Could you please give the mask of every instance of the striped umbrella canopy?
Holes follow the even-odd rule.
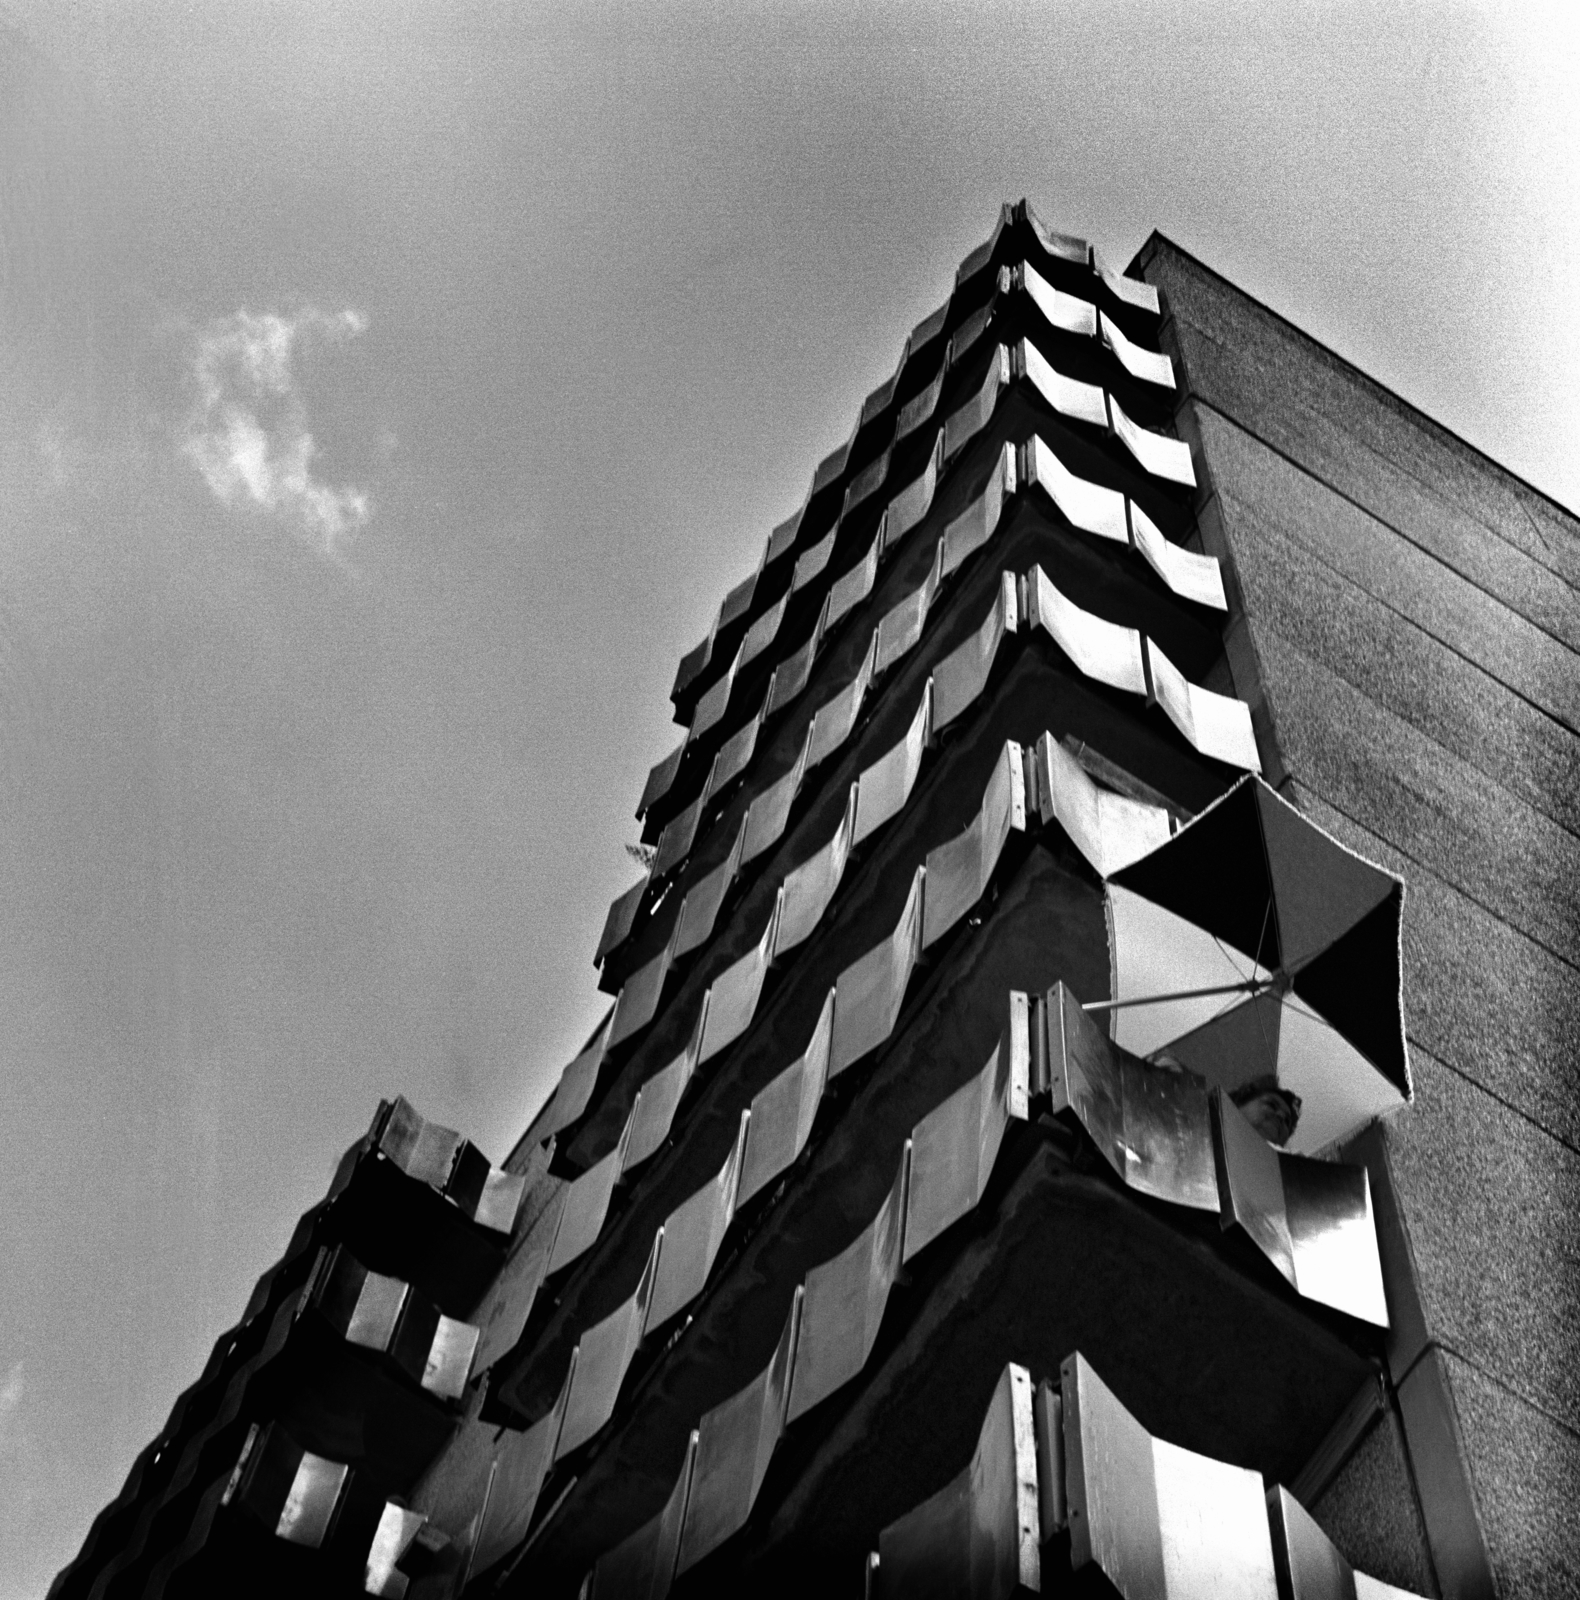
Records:
[[[1257,776],[1243,779],[1160,848],[1111,875],[1106,888],[1114,974],[1112,999],[1089,1008],[1111,1014],[1116,1041],[1138,1054],[1171,1060],[1217,1083],[1239,1100],[1270,1094],[1299,1112],[1287,1148],[1309,1153],[1347,1136],[1411,1098],[1404,1033],[1400,941],[1403,881],[1355,853],[1305,817]]]

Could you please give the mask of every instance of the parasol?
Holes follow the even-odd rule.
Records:
[[[1198,1072],[1241,1101],[1270,1095],[1299,1112],[1293,1131],[1276,1141],[1307,1154],[1351,1135],[1411,1097],[1402,1008],[1400,938],[1403,880],[1363,859],[1310,821],[1260,779],[1248,775],[1165,844],[1108,878],[1107,897],[1114,981],[1112,998],[1086,1009],[1110,1013],[1115,1040],[1130,1051]]]

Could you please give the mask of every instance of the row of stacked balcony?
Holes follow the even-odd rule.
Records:
[[[951,296],[910,333],[894,374],[865,400],[849,440],[818,465],[802,507],[769,535],[758,570],[728,594],[711,633],[680,663],[673,697],[684,722],[703,688],[708,670],[730,658],[726,646],[772,605],[785,588],[784,558],[796,553],[795,576],[805,581],[804,557],[820,570],[829,562],[825,535],[878,490],[885,477],[908,481],[891,454],[939,411],[946,381],[983,334],[997,309],[993,295],[1008,292],[1001,275],[1005,265],[1037,263],[1018,285],[1033,297],[1045,332],[1071,334],[1080,342],[1062,348],[1087,376],[1106,368],[1122,383],[1140,385],[1126,399],[1153,415],[1157,396],[1175,389],[1171,363],[1154,346],[1159,304],[1155,289],[1104,268],[1088,243],[1048,230],[1023,202],[1003,208],[992,235],[960,265]],[[1115,368],[1099,355],[1094,340],[1119,362]],[[933,453],[931,447],[916,458],[916,468]]]
[[[1138,631],[1108,623],[1068,602],[1036,568],[1021,578],[996,572],[983,618],[916,688],[916,705],[895,743],[849,782],[828,834],[787,871],[744,939],[733,929],[729,942],[746,950],[703,986],[676,1048],[642,1077],[638,1094],[615,1137],[585,1167],[588,1192],[606,1197],[614,1180],[649,1158],[668,1135],[676,1105],[698,1066],[740,1036],[753,1020],[770,966],[805,940],[831,903],[855,850],[904,807],[935,738],[977,701],[1001,664],[1000,650],[1024,616],[1032,636],[1052,642],[1059,658],[1085,666],[1084,678],[1144,698],[1149,680],[1167,690],[1166,655]],[[745,842],[780,835],[806,765],[804,758],[750,802],[725,861],[688,885],[667,945],[627,982],[612,1016],[568,1071],[528,1137],[542,1140],[584,1117],[600,1077],[654,1018],[678,957],[701,950],[717,926],[721,907],[748,852]],[[1112,828],[1089,827],[1082,844],[1097,871],[1107,872],[1166,834],[1166,815],[1153,807],[1149,827],[1134,821],[1148,809],[1130,807],[1131,844],[1118,844]],[[1175,705],[1202,725],[1237,718],[1232,733],[1248,765],[1256,759],[1248,715],[1239,703],[1189,685]],[[891,666],[919,641],[925,608],[901,604],[909,626],[891,633],[881,621],[865,658],[870,663],[885,636],[896,641]],[[949,529],[973,528],[978,549],[996,524],[1000,502],[990,486]],[[1121,797],[1087,783],[1078,807],[1073,795],[1061,814],[1068,828],[1079,809],[1101,806],[1112,817],[1125,810]],[[953,883],[933,871],[930,905],[976,899],[981,884]],[[847,690],[835,724],[848,739],[860,701]],[[601,1199],[590,1207],[593,1234],[601,1221]],[[991,857],[977,867],[978,876],[992,871]],[[935,548],[952,548],[949,534]]]
[[[790,596],[829,570],[836,527],[801,548],[793,567],[784,565],[780,572],[789,571],[789,588],[780,588],[777,599],[761,577],[796,548],[795,539],[807,519],[775,531],[759,574],[726,602],[719,625],[683,668],[676,692],[683,716],[690,715],[693,730],[681,752],[654,771],[642,807],[651,824],[663,821],[663,831],[654,833],[659,854],[649,883],[638,887],[623,904],[617,903],[600,947],[600,956],[621,955],[637,929],[640,911],[657,911],[668,897],[672,917],[663,947],[635,967],[628,961],[624,965],[625,989],[637,972],[648,973],[623,1001],[625,1028],[619,1027],[623,1005],[569,1071],[533,1136],[564,1132],[568,1143],[575,1141],[586,1159],[573,1160],[567,1171],[588,1179],[597,1170],[597,1185],[589,1180],[590,1210],[602,1221],[605,1187],[612,1173],[624,1173],[657,1149],[657,1142],[669,1135],[679,1097],[691,1081],[698,1061],[713,1052],[704,1043],[715,989],[733,999],[744,992],[755,1005],[768,963],[778,953],[774,924],[782,914],[786,889],[794,899],[804,897],[821,912],[828,906],[821,887],[847,860],[864,789],[886,796],[915,784],[915,763],[923,759],[928,740],[927,689],[918,702],[902,733],[890,716],[891,737],[898,732],[896,740],[879,758],[856,772],[845,806],[836,816],[832,807],[822,806],[825,823],[832,821],[832,831],[781,875],[771,869],[766,876],[777,880],[776,899],[764,922],[759,897],[759,921],[764,929],[730,968],[716,966],[709,985],[700,980],[691,994],[698,1007],[689,1027],[682,1021],[668,1030],[674,1041],[647,1052],[650,1070],[637,1069],[633,1059],[622,1062],[617,1047],[635,1041],[661,1008],[662,989],[676,957],[697,949],[714,933],[722,906],[740,867],[784,834],[784,819],[808,768],[806,750],[813,748],[819,721],[838,730],[830,755],[850,737],[885,640],[905,641],[884,666],[894,665],[919,640],[944,576],[961,564],[947,558],[952,547],[969,555],[989,542],[1007,498],[1029,480],[1042,484],[1057,511],[1072,526],[1115,543],[1128,544],[1149,561],[1175,596],[1224,607],[1221,584],[1213,583],[1216,594],[1208,600],[1201,578],[1203,558],[1184,582],[1176,578],[1190,564],[1190,552],[1160,534],[1148,549],[1147,532],[1158,532],[1135,499],[1071,472],[1045,442],[1033,439],[1027,451],[1001,457],[987,487],[967,512],[950,523],[948,533],[933,546],[934,564],[918,585],[863,632],[867,650],[846,652],[847,676],[803,731],[803,743],[787,769],[781,763],[781,776],[767,779],[717,829],[727,848],[700,862],[682,893],[674,877],[675,870],[695,855],[710,852],[693,850],[707,808],[746,771],[760,729],[789,699],[780,699],[775,685],[782,670],[790,685],[792,699],[805,687],[811,658],[821,649],[827,623],[819,616],[810,636],[777,663],[768,663],[765,652],[779,636],[795,639],[795,630],[784,627]],[[580,1393],[584,1396],[597,1387],[613,1403],[634,1345],[647,1330],[662,1327],[665,1315],[674,1315],[674,1293],[667,1299],[658,1292],[668,1229],[674,1229],[686,1246],[676,1254],[686,1265],[686,1273],[706,1278],[721,1232],[730,1224],[727,1195],[741,1172],[751,1166],[746,1153],[757,1129],[753,1125],[765,1101],[755,1099],[742,1117],[734,1143],[723,1150],[716,1172],[671,1212],[659,1236],[648,1235],[633,1223],[638,1238],[653,1237],[653,1243],[637,1254],[617,1248],[609,1260],[594,1263],[584,1278],[608,1286],[612,1275],[606,1269],[616,1260],[633,1270],[625,1276],[634,1279],[615,1308],[594,1323],[584,1323],[578,1332],[573,1315],[561,1318],[560,1355],[569,1355],[546,1392],[539,1392],[534,1406],[531,1381],[523,1381],[518,1368],[510,1389],[527,1414],[539,1412],[530,1447],[523,1444],[521,1458],[530,1456],[534,1464],[522,1479],[526,1483],[546,1471],[555,1454],[574,1457],[587,1437],[584,1406],[574,1403],[584,1339],[591,1338],[601,1347],[592,1367],[601,1375],[593,1383],[583,1380]],[[1255,768],[1257,754],[1243,706],[1216,716],[1214,701],[1198,696],[1194,705],[1183,675],[1169,675],[1168,687],[1160,694],[1155,684],[1163,676],[1138,634],[1133,659],[1142,663],[1123,688],[1159,701],[1190,745],[1200,752],[1204,741],[1198,735],[1216,722],[1216,731],[1231,731],[1242,752],[1241,766]],[[847,590],[859,599],[874,594],[874,573],[887,550],[895,547],[885,535],[890,525],[907,532],[942,501],[940,466],[960,466],[958,451],[950,451],[948,426],[928,457],[926,469],[899,496],[900,514],[894,514],[895,501],[883,516],[876,515],[868,555],[840,583],[830,585],[822,605],[829,607],[828,594],[837,593],[842,603]],[[817,1076],[812,1062],[821,1052],[817,1033],[802,1054],[760,1093],[774,1103],[778,1128],[799,1130],[799,1119],[816,1110],[816,1091],[809,1092],[807,1084]],[[965,419],[954,431],[967,440],[992,415],[1005,375],[1031,375],[1037,351],[1021,352],[1017,360],[995,350],[986,364],[986,375],[971,398],[955,416]],[[1017,584],[999,616],[1019,619],[1032,612],[1031,593],[1048,604],[1038,607],[1040,621],[1060,615],[1075,622],[1066,639],[1077,640],[1085,622],[1104,620],[1061,603],[1065,599],[1039,576]],[[1374,1238],[1364,1200],[1365,1180],[1354,1168],[1346,1175],[1356,1218],[1360,1255],[1368,1264],[1360,1275],[1367,1283],[1365,1298],[1372,1314],[1383,1318]],[[764,1411],[763,1395],[777,1369],[789,1393],[791,1381],[786,1353],[793,1341],[787,1322],[773,1358],[754,1382],[718,1410],[732,1417],[772,1414],[772,1405]],[[756,663],[769,675],[761,710],[711,745],[702,735],[727,733],[726,710],[735,694],[749,705],[756,697],[739,691],[744,669]],[[1061,653],[1071,664],[1103,664],[1092,676],[1112,688],[1125,669],[1109,666],[1126,655],[1100,646],[1072,649],[1060,639]],[[671,799],[676,805],[687,791],[674,795],[681,764],[690,750],[702,789],[679,814],[660,803]],[[856,494],[847,486],[842,511],[859,510],[872,497],[881,478],[858,465],[853,476],[857,479]],[[813,495],[838,488],[838,473],[860,453],[854,448],[820,472]],[[1003,636],[1002,619],[996,632],[991,614],[984,616],[980,633],[995,632],[986,655],[988,666],[966,699],[974,697],[991,671],[994,654]],[[881,1011],[888,1002],[898,1010],[909,968],[896,984],[882,984],[873,1007]],[[750,1452],[720,1469],[724,1478],[751,1481],[750,1461],[757,1459]],[[1067,415],[1075,406],[1061,407],[1052,393],[1055,379],[1029,385],[1054,413]],[[694,695],[708,658],[728,666]],[[574,1488],[574,1480],[550,1480],[550,1498],[557,1504]],[[1288,1249],[1269,1251],[1287,1277],[1296,1277]],[[639,1135],[644,1095],[657,1112],[649,1131]],[[871,965],[894,971],[893,940]],[[935,410],[942,380],[951,363],[947,357],[926,406]],[[870,1253],[873,1229],[866,1230],[850,1248],[860,1255],[864,1244]],[[618,1351],[613,1380],[601,1348],[607,1346]],[[1106,515],[1093,511],[1099,495],[1117,503]],[[738,1036],[726,1028],[714,1037],[714,1049]],[[795,1149],[795,1133],[772,1141],[776,1147]],[[630,1085],[633,1093],[612,1093],[615,1075]],[[933,688],[952,677],[942,666],[935,669]],[[916,913],[909,899],[896,936]],[[886,821],[891,813],[887,800],[873,809]],[[1321,1274],[1308,1269],[1306,1282],[1308,1292]],[[724,1006],[725,1019],[740,1016],[737,1005]],[[1028,472],[1027,454],[1045,470]],[[683,1010],[683,1001],[678,993],[670,1011]],[[604,1100],[603,1107],[588,1118],[589,1106]],[[528,1518],[512,1530],[513,1534],[525,1534]],[[829,1006],[820,1015],[818,1030],[826,1025]],[[714,1433],[728,1433],[731,1427],[719,1422]],[[1221,792],[1225,778],[1217,778],[1212,792]],[[729,648],[732,627],[738,640],[733,651]],[[668,1306],[668,1312],[652,1315],[651,1308]],[[539,1535],[552,1518],[538,1520]],[[699,1516],[706,1513],[706,1497],[699,1503]],[[1111,803],[1121,798],[1110,792],[1103,797]],[[979,335],[985,318],[969,331]],[[654,895],[655,904],[641,905],[646,896]],[[845,787],[837,778],[832,787],[837,792]],[[839,1000],[837,983],[830,1005]],[[1089,863],[1101,856],[1087,851]],[[573,1230],[579,1239],[585,1237],[580,1227]],[[739,951],[740,938],[729,941]],[[1177,520],[1171,523],[1176,533],[1181,530]],[[1178,474],[1174,481],[1192,481]],[[1084,419],[1095,424],[1095,413]],[[941,332],[942,321],[930,333]]]
[[[1005,1368],[992,1394],[971,1459],[956,1477],[883,1530],[878,1548],[868,1556],[866,1590],[871,1600],[1008,1600],[1017,1594],[1093,1593],[1092,1576],[1123,1600],[1187,1600],[1210,1595],[1235,1600],[1414,1600],[1408,1593],[1355,1570],[1286,1486],[1266,1483],[1261,1474],[1191,1451],[1147,1432],[1079,1352],[1062,1362],[1057,1380],[1034,1383],[1030,1371],[1013,1363]]]
[[[676,1283],[704,1278],[734,1208],[745,1169],[746,1118],[730,1165],[668,1238],[660,1230],[636,1294],[574,1357],[553,1410],[534,1428],[502,1431],[456,1415],[479,1343],[479,1328],[447,1315],[419,1289],[362,1266],[344,1244],[319,1247],[304,1287],[281,1300],[259,1352],[232,1377],[229,1438],[254,1413],[231,1471],[202,1487],[186,1533],[152,1576],[188,1593],[248,1569],[272,1587],[292,1577],[379,1594],[404,1595],[414,1575],[436,1593],[506,1557],[530,1530],[539,1488],[554,1461],[578,1449],[607,1422],[640,1334],[681,1308],[655,1309]],[[1072,1112],[1117,1176],[1139,1192],[1222,1215],[1259,1242],[1280,1233],[1288,1254],[1267,1253],[1300,1289],[1307,1257],[1318,1269],[1310,1291],[1344,1285],[1349,1313],[1385,1322],[1364,1170],[1270,1152],[1227,1101],[1195,1080],[1122,1057],[1060,987],[1044,998],[1013,997],[1004,1034],[983,1067],[914,1128],[879,1212],[846,1249],[806,1277],[768,1367],[741,1393],[701,1417],[674,1500],[608,1556],[598,1593],[625,1594],[629,1568],[670,1559],[683,1572],[744,1525],[782,1431],[860,1371],[869,1356],[890,1288],[903,1267],[976,1205],[987,1187],[1009,1119],[1025,1119],[1035,1100]],[[408,1226],[384,1241],[381,1256],[406,1254],[432,1290],[456,1305],[474,1297],[485,1235],[510,1233],[526,1180],[487,1169],[473,1148],[397,1103],[349,1157],[335,1194],[344,1230],[371,1246],[384,1218],[401,1215]],[[1347,1217],[1347,1263],[1336,1271],[1332,1219]],[[455,1513],[455,1461],[467,1467],[460,1526]],[[224,1448],[222,1425],[186,1450]],[[450,1513],[430,1533],[425,1501]],[[1129,1081],[1150,1074],[1157,1080],[1139,1091]],[[666,1279],[660,1263],[681,1263]]]
[[[705,1285],[736,1212],[802,1155],[828,1081],[890,1036],[918,958],[994,892],[1007,836],[1055,820],[1099,878],[1170,831],[1170,812],[1101,788],[1055,739],[999,747],[972,823],[925,855],[893,932],[830,988],[808,1046],[740,1111],[736,1139],[718,1170],[660,1224],[633,1295],[576,1339],[553,1405],[528,1429],[481,1421],[482,1373],[520,1341],[541,1286],[583,1256],[600,1234],[614,1184],[663,1144],[695,1067],[747,1030],[769,966],[804,940],[831,904],[852,855],[905,807],[936,738],[1004,676],[1004,639],[1043,637],[1091,683],[1156,704],[1192,750],[1254,770],[1257,754],[1244,707],[1184,678],[1150,637],[1076,606],[1040,570],[976,572],[963,603],[990,602],[954,652],[931,666],[901,737],[850,781],[834,832],[780,875],[765,934],[707,986],[681,1053],[643,1081],[609,1152],[565,1181],[542,1171],[556,1141],[584,1136],[612,1066],[645,1041],[675,957],[703,951],[744,864],[785,838],[809,773],[855,741],[870,686],[919,644],[942,586],[991,543],[1016,492],[1036,485],[1066,524],[1134,556],[1173,599],[1222,612],[1216,565],[1165,537],[1143,500],[1178,534],[1180,518],[1139,485],[1129,495],[1074,472],[1035,435],[1021,449],[999,448],[979,493],[937,538],[927,576],[875,623],[852,677],[810,718],[792,776],[757,785],[720,865],[685,886],[666,950],[627,977],[613,1017],[571,1070],[504,1175],[460,1139],[413,1121],[402,1105],[383,1116],[347,1172],[399,1171],[467,1224],[449,1235],[428,1220],[379,1240],[345,1219],[369,1211],[346,1172],[221,1359],[167,1433],[164,1488],[107,1511],[141,1519],[133,1553],[94,1593],[136,1592],[137,1550],[164,1548],[196,1495],[198,1509],[153,1583],[254,1558],[277,1572],[332,1572],[375,1593],[443,1592],[521,1545],[545,1478],[607,1426],[641,1338],[676,1318]],[[896,413],[889,443],[872,456],[885,406],[870,403],[838,465],[823,465],[801,516],[775,533],[756,579],[736,596],[676,691],[690,708],[692,767],[708,771],[687,818],[672,809],[686,786],[678,759],[643,801],[651,823],[667,813],[653,879],[660,891],[691,858],[706,810],[745,794],[757,731],[800,689],[840,623],[857,628],[881,562],[946,503],[944,476],[969,474],[969,451],[1018,377],[1052,413],[1102,430],[1167,485],[1194,481],[1183,445],[1136,430],[1110,395],[1055,371],[1032,341],[989,349],[980,383],[964,367],[1005,297],[1022,292],[1048,328],[1097,339],[1127,377],[1157,383],[1167,370],[1114,320],[1157,311],[1137,284],[1095,273],[1099,309],[1022,264],[1014,276],[983,277],[1021,213],[964,267],[952,305],[918,332],[885,394]],[[975,1198],[956,1184],[943,1204],[913,1164],[918,1141],[981,1186],[992,1163],[984,1131],[1029,1091],[1011,1089],[1014,1040],[915,1129],[887,1208],[838,1260],[912,1255]],[[828,1392],[814,1363],[845,1371],[864,1336],[815,1310],[841,1299],[813,1271],[776,1354],[784,1398]],[[936,437],[921,476],[878,515],[875,495],[956,374],[976,387]],[[645,884],[612,918],[599,952],[610,970],[637,941]],[[760,713],[719,742],[753,663],[772,672]],[[838,583],[827,582],[845,538],[862,527],[859,512],[876,519],[867,557]],[[1045,268],[1093,272],[1091,253],[1038,230]],[[819,607],[810,636],[777,663],[768,647],[795,635],[791,600]],[[915,359],[953,326],[956,332],[931,378]],[[844,483],[836,525],[819,534],[816,510]],[[727,1478],[746,1469],[717,1445],[721,1423],[706,1434]],[[808,1296],[813,1318],[798,1392],[795,1375]],[[538,1176],[500,1272],[529,1169]],[[1293,1257],[1266,1252],[1298,1289]],[[987,288],[991,299],[953,321],[971,294]],[[884,1272],[867,1271],[867,1309]],[[203,1477],[227,1448],[229,1470]],[[419,1202],[389,1199],[391,1217]],[[731,664],[705,684],[709,661]]]
[[[197,1388],[206,1393],[224,1390],[227,1397],[227,1403],[222,1403],[218,1410],[227,1414],[227,1420],[234,1421],[234,1408],[228,1401],[233,1398],[231,1391],[235,1386],[233,1369],[239,1366],[245,1368],[248,1364],[247,1360],[238,1358],[242,1353],[249,1337],[257,1333],[259,1324],[265,1320],[262,1316],[263,1307],[255,1306],[252,1315],[229,1341],[229,1348],[218,1364],[218,1370],[211,1370]],[[191,1453],[175,1447],[183,1432],[181,1422],[189,1408],[184,1397],[183,1402],[177,1409],[177,1415],[172,1418],[173,1428],[167,1431],[167,1437],[153,1446],[148,1454],[151,1463],[156,1470],[162,1461],[167,1466],[176,1459],[185,1460]],[[275,1301],[266,1299],[265,1304],[276,1310],[274,1322],[270,1324],[271,1333],[262,1340],[263,1350],[273,1351],[279,1343],[279,1328],[275,1324],[282,1325],[289,1320],[293,1325],[308,1303],[313,1291],[310,1286],[299,1303],[292,1310],[288,1320],[279,1314],[283,1307]],[[247,1457],[253,1464],[251,1471],[255,1475],[263,1471],[262,1463],[277,1457],[282,1446],[279,1441],[288,1436],[282,1427],[276,1431],[273,1450],[266,1448],[268,1441],[261,1443],[254,1437],[255,1454]],[[164,1496],[160,1493],[137,1495],[132,1483],[129,1488],[134,1490],[130,1497],[131,1502],[142,1515],[142,1520],[146,1522],[151,1503],[154,1508],[164,1509]],[[332,1281],[342,1274],[338,1265],[335,1271],[326,1271],[322,1264],[324,1258],[320,1251],[320,1265],[316,1267],[311,1275],[320,1288],[326,1282]],[[411,1336],[410,1329],[415,1325],[412,1321],[413,1312],[403,1324],[405,1344],[397,1343],[397,1352],[403,1352],[409,1357],[410,1351],[407,1347]],[[115,1564],[120,1568],[136,1566],[135,1553],[146,1546],[146,1540],[135,1536],[130,1541],[134,1549],[134,1559],[129,1563],[123,1559]],[[1034,293],[1040,290],[1045,300],[1057,293],[1033,277],[1031,286]],[[461,1326],[454,1318],[445,1317],[443,1327],[447,1333],[452,1334]],[[374,1274],[370,1280],[384,1283],[389,1293],[388,1286],[395,1281],[386,1275]],[[186,1430],[189,1436],[193,1432],[204,1435],[205,1444],[213,1430],[200,1426],[195,1429]],[[1123,335],[1110,325],[1106,330],[1111,344],[1117,338],[1123,342]],[[239,1477],[236,1482],[229,1485],[229,1491],[233,1497],[243,1486]],[[185,1487],[190,1487],[190,1472],[179,1468],[176,1476],[184,1476]],[[290,1273],[274,1275],[279,1280],[274,1286],[277,1291]],[[309,1328],[317,1325],[316,1317],[309,1317],[303,1326]],[[110,1512],[125,1511],[128,1507],[123,1503],[111,1508]],[[365,1348],[372,1348],[357,1339],[351,1339],[349,1343]],[[453,1375],[455,1351],[451,1349],[449,1368]],[[139,1463],[139,1469],[133,1473],[134,1480],[141,1478],[143,1463]],[[353,1270],[351,1256],[343,1258],[347,1264],[344,1270]],[[431,1351],[424,1354],[424,1369],[428,1368]],[[414,1308],[422,1297],[411,1298],[410,1305]],[[293,1252],[293,1260],[300,1261],[301,1251]],[[428,1387],[430,1395],[438,1393],[430,1382]],[[400,1359],[393,1358],[397,1368],[402,1364]],[[978,328],[985,326],[985,319],[980,319]],[[447,1363],[439,1362],[436,1367],[444,1368]],[[938,390],[936,384],[933,392],[935,401]],[[297,1335],[299,1345],[304,1335]],[[870,802],[867,815],[872,816]],[[424,1387],[419,1377],[418,1388]],[[423,1431],[417,1428],[416,1432],[419,1437]],[[869,784],[868,791],[870,796],[873,787]],[[252,1478],[247,1476],[247,1482],[251,1484]],[[830,547],[825,540],[825,551]],[[277,1373],[279,1369],[276,1364],[273,1368]],[[475,1166],[474,1162],[462,1164]],[[343,1205],[339,1208],[343,1211],[347,1208]],[[94,1542],[90,1539],[90,1551]],[[461,1255],[467,1254],[463,1248]],[[243,1502],[248,1497],[243,1495]],[[228,1376],[232,1381],[226,1382]],[[337,1257],[337,1263],[342,1259]],[[123,1496],[123,1502],[128,1498]]]
[[[1188,451],[1179,441],[1136,429],[1102,388],[1059,374],[1037,347],[1059,331],[1037,309],[1055,291],[1022,306],[1018,300],[987,308],[1006,340],[970,366],[971,394],[945,424],[916,466],[920,474],[883,505],[876,493],[882,479],[863,489],[859,508],[847,506],[828,533],[802,549],[794,538],[770,539],[771,561],[728,601],[707,646],[726,665],[694,702],[682,706],[691,729],[680,747],[653,770],[640,806],[655,840],[662,825],[710,786],[715,792],[745,763],[737,746],[747,735],[735,706],[761,703],[758,719],[773,715],[799,693],[828,634],[870,592],[879,564],[929,508],[940,472],[987,421],[1011,376],[1027,378],[1052,413],[1077,427],[1075,445],[1101,477],[1125,472],[1125,462],[1143,465],[1155,490],[1140,490],[1150,509],[1131,500],[1129,521],[1141,513],[1136,536],[1149,555],[1168,555],[1173,569],[1185,564],[1157,530],[1154,517],[1179,530],[1179,508],[1156,490],[1195,482]],[[1100,536],[1117,537],[1127,539],[1125,500],[1066,471],[1060,473],[1071,498],[1084,498],[1088,513],[1076,518]],[[1090,429],[1126,445],[1117,461],[1091,450]],[[1034,268],[1022,264],[1016,280],[1033,287],[1041,282]],[[774,662],[769,649],[780,637],[791,641]],[[1014,329],[1028,319],[1033,338],[1014,338]],[[727,754],[718,747],[722,738],[731,742]]]
[[[260,1280],[242,1321],[221,1339],[201,1379],[179,1399],[165,1428],[137,1461],[120,1495],[98,1516],[77,1559],[59,1575],[50,1593],[57,1600],[109,1600],[113,1596],[247,1592],[254,1581],[266,1588],[296,1572],[336,1574],[361,1589],[374,1532],[454,1433],[479,1345],[479,1329],[468,1319],[504,1265],[529,1185],[527,1175],[502,1172],[460,1134],[425,1121],[399,1099],[381,1104],[368,1133],[345,1153],[324,1200],[303,1217],[284,1257]]]

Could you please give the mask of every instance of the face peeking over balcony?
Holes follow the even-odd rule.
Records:
[[[1302,1102],[1299,1095],[1280,1087],[1273,1076],[1265,1075],[1243,1085],[1231,1092],[1230,1097],[1254,1129],[1271,1144],[1278,1147],[1286,1146],[1293,1136],[1299,1121]]]

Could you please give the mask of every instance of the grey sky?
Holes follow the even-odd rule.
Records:
[[[500,1155],[598,1012],[590,957],[608,900],[636,875],[621,848],[646,768],[673,743],[666,697],[675,662],[755,555],[1008,197],[1125,261],[1154,225],[1553,495],[1580,505],[1578,47],[1559,9],[1110,4],[1024,6],[265,4],[0,5],[0,827],[0,1208],[0,1600],[41,1593],[249,1293],[382,1095],[399,1092]]]

